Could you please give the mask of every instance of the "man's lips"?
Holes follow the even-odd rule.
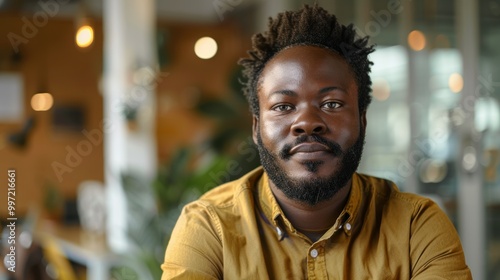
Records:
[[[323,152],[331,152],[331,149],[327,146],[317,142],[311,143],[307,142],[309,143],[302,143],[295,146],[289,151],[290,154],[303,153]]]

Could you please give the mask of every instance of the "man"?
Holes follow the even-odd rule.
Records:
[[[393,182],[356,173],[363,149],[366,124],[366,111],[370,102],[371,80],[369,76],[371,64],[367,57],[374,49],[368,45],[368,38],[358,38],[352,26],[339,25],[334,16],[318,6],[305,6],[301,11],[283,13],[269,23],[269,32],[253,36],[253,50],[249,52],[249,58],[241,60],[247,79],[245,93],[249,101],[253,117],[253,138],[258,148],[262,166],[236,181],[219,186],[185,207],[174,229],[165,257],[163,279],[451,279],[472,279],[466,264],[458,235],[446,215],[430,200],[415,195],[399,192]]]

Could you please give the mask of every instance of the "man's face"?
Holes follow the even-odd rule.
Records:
[[[341,56],[323,48],[308,46],[295,46],[279,52],[265,67],[260,77],[258,92],[260,110],[259,117],[254,117],[253,136],[258,148],[262,164],[273,184],[289,198],[310,205],[329,199],[343,187],[349,184],[353,173],[359,164],[363,148],[366,123],[365,112],[360,114],[358,104],[358,93],[354,75],[349,66]]]

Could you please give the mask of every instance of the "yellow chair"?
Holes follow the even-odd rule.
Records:
[[[44,250],[44,255],[49,264],[53,266],[57,279],[62,280],[78,280],[77,276],[71,264],[62,251],[59,246],[56,240],[48,236],[44,236],[42,241]]]

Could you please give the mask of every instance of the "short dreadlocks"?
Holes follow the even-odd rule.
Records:
[[[356,33],[353,25],[346,26],[338,23],[336,16],[329,13],[324,9],[315,4],[312,8],[306,4],[300,11],[288,11],[278,14],[276,19],[269,18],[268,31],[252,35],[252,50],[248,51],[249,57],[241,59],[239,62],[244,68],[243,74],[246,79],[243,83],[245,96],[249,102],[252,114],[259,116],[259,107],[257,90],[259,78],[266,64],[280,51],[291,46],[300,45],[307,45],[323,47],[333,51],[344,57],[354,72],[358,88],[360,113],[366,110],[371,101],[371,79],[369,75],[372,63],[367,56],[374,51],[374,47],[368,44],[369,37],[359,38]]]

